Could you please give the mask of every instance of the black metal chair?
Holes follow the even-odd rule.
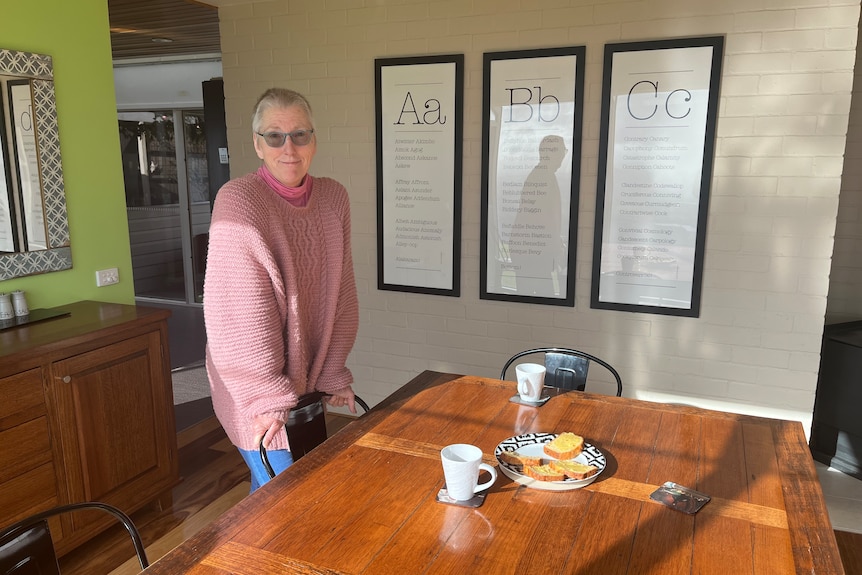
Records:
[[[544,386],[581,391],[585,390],[588,371],[592,361],[606,368],[613,375],[617,387],[616,396],[622,396],[622,381],[618,371],[605,361],[588,353],[566,348],[547,347],[524,350],[514,355],[506,362],[501,373],[500,379],[505,379],[509,367],[520,358],[533,354],[544,354],[544,363],[546,370]]]
[[[81,502],[56,507],[33,515],[11,525],[0,531],[0,575],[59,575],[60,571],[47,520],[51,517],[65,513],[88,509],[102,510],[112,515],[122,523],[131,537],[141,569],[146,569],[149,564],[141,538],[133,522],[125,513],[113,506],[98,502]]]
[[[292,458],[296,461],[327,439],[325,412],[322,399],[329,394],[321,392],[314,392],[300,397],[297,406],[290,410],[285,428],[289,440]],[[275,478],[275,473],[269,462],[266,450],[261,439],[259,449],[262,462],[270,478]],[[355,402],[367,413],[370,409],[367,403],[358,396],[354,396]]]

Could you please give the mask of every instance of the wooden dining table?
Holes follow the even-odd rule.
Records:
[[[150,567],[145,574],[247,574],[280,573],[323,574],[611,574],[634,573],[689,574],[839,574],[845,572],[801,423],[626,398],[558,391],[540,408],[509,401],[517,393],[513,381],[425,371]],[[506,438],[537,432],[576,432],[605,456],[605,467],[592,483],[576,489],[552,491],[521,484],[501,473],[478,508],[438,502],[443,481],[440,450],[450,443],[472,443],[482,449],[486,463],[498,465],[493,452]],[[683,513],[652,500],[649,495],[668,480],[706,493],[711,498],[696,514]]]

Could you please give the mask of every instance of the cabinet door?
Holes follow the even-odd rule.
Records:
[[[69,498],[73,501],[89,500],[110,503],[130,513],[171,487],[176,479],[176,440],[171,392],[162,358],[160,331],[154,331],[115,343],[52,364],[53,382],[60,405],[59,416],[62,420],[63,447],[67,463]]]

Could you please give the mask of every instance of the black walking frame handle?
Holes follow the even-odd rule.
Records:
[[[298,405],[294,409],[307,406],[320,401],[325,397],[331,396],[331,394],[323,392],[314,392],[301,397]],[[269,461],[266,450],[264,446],[262,437],[259,445],[259,449],[261,460],[270,478],[274,478],[276,475]],[[367,413],[370,409],[369,405],[362,399],[358,396],[354,395],[354,401]]]

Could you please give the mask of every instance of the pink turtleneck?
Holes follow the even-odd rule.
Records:
[[[257,173],[267,184],[271,189],[295,207],[306,207],[312,187],[312,182],[313,178],[307,173],[298,187],[290,187],[283,184],[269,171],[265,165],[261,165],[258,170]]]

